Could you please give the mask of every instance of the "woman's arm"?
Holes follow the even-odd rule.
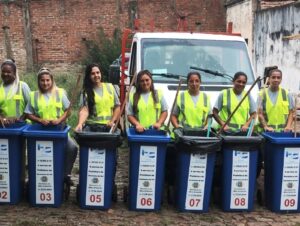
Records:
[[[139,122],[135,117],[136,116],[130,115],[127,116],[129,122],[134,126],[135,126],[136,131],[139,132],[143,132],[145,129]]]
[[[263,111],[261,107],[259,107],[258,110],[258,118],[260,125],[264,130],[265,131],[274,132],[274,129],[273,128],[268,126],[264,116]]]
[[[82,131],[83,124],[84,124],[87,119],[89,115],[88,108],[85,106],[84,106],[79,110],[78,117],[78,123],[76,127],[75,126],[75,131]]]
[[[113,110],[113,113],[112,118],[107,124],[107,126],[112,127],[113,125],[116,121],[120,113],[120,106],[118,105],[119,106],[115,106]]]
[[[180,127],[177,116],[173,114],[169,117],[171,117],[171,122],[174,128],[179,128]]]
[[[52,125],[57,125],[65,121],[66,121],[67,117],[68,119],[69,113],[71,111],[66,110],[62,116],[57,119],[53,120],[50,121]]]
[[[245,124],[241,127],[241,131],[245,131],[243,132],[247,131],[251,122],[251,121],[255,119],[257,114],[256,112],[252,112],[250,115],[249,119],[247,120]]]
[[[168,115],[168,111],[165,111],[161,112],[160,116],[157,122],[153,124],[153,128],[158,129],[162,126]]]
[[[50,123],[50,121],[48,120],[42,119],[37,116],[33,114],[30,114],[26,113],[26,118],[27,118],[34,122],[40,123],[45,126],[49,125]]]
[[[294,109],[293,109],[289,110],[289,111],[286,127],[284,128],[284,132],[291,132],[292,130],[293,117],[294,113]]]

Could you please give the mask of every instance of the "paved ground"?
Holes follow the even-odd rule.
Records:
[[[30,207],[28,203],[23,202],[15,206],[0,206],[0,225],[52,225],[50,226],[59,225],[211,225],[246,225],[250,226],[275,225],[300,225],[300,214],[276,214],[257,206],[255,211],[250,213],[225,213],[216,207],[212,207],[209,213],[204,214],[194,213],[181,213],[172,207],[163,204],[161,211],[157,212],[138,212],[128,211],[126,206],[123,203],[113,204],[112,209],[107,211],[91,210],[84,210],[80,209],[72,197],[71,201],[66,202],[59,208],[36,208]]]
[[[276,225],[289,225],[293,226],[300,225],[300,214],[277,214],[273,213],[261,206],[255,204],[255,211],[248,213],[224,213],[217,207],[211,204],[209,213],[202,214],[198,213],[183,213],[179,212],[173,207],[164,202],[160,211],[156,212],[140,212],[128,211],[126,204],[122,201],[123,197],[123,189],[118,189],[118,196],[119,202],[113,204],[111,209],[107,211],[91,210],[84,210],[79,208],[75,198],[76,188],[72,187],[70,199],[59,208],[41,208],[31,207],[25,200],[17,205],[11,206],[6,205],[0,206],[0,225],[50,225],[52,226],[57,225],[207,225],[211,226],[216,225],[245,225],[249,226]],[[127,167],[128,165],[128,148],[119,149],[118,165],[116,177],[117,186],[121,188],[128,183]],[[74,171],[73,179],[78,183],[78,161]]]

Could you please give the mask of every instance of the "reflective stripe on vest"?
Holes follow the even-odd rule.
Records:
[[[285,127],[289,112],[289,107],[288,94],[286,90],[281,88],[279,88],[278,92],[278,96],[275,104],[273,104],[270,98],[268,93],[268,89],[264,89],[262,92],[262,107],[264,116],[268,126],[273,128],[276,132],[278,132],[282,131]]]
[[[17,117],[19,118],[23,114],[25,107],[25,103],[24,98],[22,92],[22,83],[24,83],[20,81],[18,85],[18,87],[16,93],[13,97],[7,98],[11,95],[9,95],[12,90],[10,89],[7,94],[6,96],[5,91],[5,90],[2,83],[1,85],[0,90],[0,111],[3,116],[8,117]]]
[[[156,89],[155,94],[158,100],[158,103],[155,103],[152,96],[152,93],[149,94],[149,97],[147,103],[145,101],[143,97],[141,95],[138,101],[137,108],[138,112],[134,114],[136,118],[142,126],[147,128],[157,122],[160,116],[161,110],[161,104],[162,94],[161,90],[157,90]],[[130,99],[132,106],[133,104],[133,98],[134,94],[132,92],[130,95]]]
[[[239,107],[233,116],[227,126],[234,130],[240,129],[247,121],[249,116],[250,106],[250,96],[247,97]],[[221,108],[220,116],[221,120],[225,122],[234,110],[239,103],[240,102],[237,98],[232,88],[223,91],[222,110]],[[247,94],[244,90],[242,93],[242,97],[243,97]]]
[[[113,88],[112,84],[108,83],[101,83],[103,84],[102,88],[103,86],[102,92],[103,90],[102,96],[100,96],[94,91],[95,104],[94,109],[95,115],[89,117],[87,121],[87,122],[92,123],[105,124],[111,120],[112,119],[114,103],[114,97]]]
[[[180,93],[180,98],[178,98],[177,103],[177,104],[180,108],[180,113],[178,117],[178,119],[180,123],[183,127],[192,128],[199,128],[203,127],[208,114],[210,109],[210,103],[209,98],[205,93],[201,92],[200,92],[198,100],[196,104],[196,106],[191,96],[188,91],[185,91]]]
[[[55,98],[51,97],[53,96],[51,95],[47,103],[44,96],[39,94],[39,91],[31,92],[31,104],[34,108],[35,114],[39,117],[43,119],[51,120],[59,118],[63,113],[62,104],[62,98],[63,90],[59,88],[57,88],[55,92]]]

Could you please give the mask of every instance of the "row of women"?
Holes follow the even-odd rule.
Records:
[[[279,86],[282,79],[282,72],[276,68],[270,72],[269,81],[269,87],[260,91],[261,103],[258,109],[251,95],[240,106],[228,124],[224,126],[226,120],[245,94],[244,88],[247,82],[247,74],[238,71],[233,78],[233,88],[227,89],[220,93],[216,103],[211,110],[209,96],[200,90],[201,78],[199,72],[190,72],[187,76],[187,90],[182,92],[178,96],[175,107],[171,113],[171,121],[174,127],[193,128],[206,128],[208,116],[212,113],[219,125],[224,127],[224,130],[239,130],[246,131],[250,124],[251,120],[255,118],[257,108],[260,124],[259,131],[291,131],[293,116],[293,102],[290,94]],[[38,91],[31,91],[27,84],[19,79],[15,62],[11,60],[6,60],[1,65],[0,112],[2,124],[8,124],[20,120],[28,119],[33,122],[45,125],[58,125],[68,118],[70,102],[64,90],[55,85],[53,75],[49,69],[45,68],[40,69],[37,75]],[[75,130],[80,132],[87,124],[106,124],[109,128],[115,123],[120,112],[120,103],[114,87],[109,83],[102,83],[101,78],[101,71],[99,65],[91,64],[86,67],[81,97],[78,123]],[[134,126],[137,132],[141,132],[150,127],[158,130],[163,126],[168,114],[168,108],[163,92],[155,89],[151,73],[147,69],[137,73],[135,92],[130,95],[127,106],[127,114],[129,122]],[[70,174],[78,152],[78,147],[70,137],[66,148],[65,171],[65,179],[70,181]]]

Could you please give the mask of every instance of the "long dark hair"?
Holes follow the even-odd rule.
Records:
[[[92,81],[91,78],[91,72],[93,67],[97,67],[101,71],[100,67],[98,64],[94,63],[87,65],[85,71],[85,75],[83,83],[83,98],[87,98],[88,107],[89,115],[93,115],[95,114],[94,110],[95,102],[94,96],[95,97],[93,89],[94,86]]]
[[[154,103],[158,103],[158,95],[156,95],[156,93],[154,89],[153,79],[152,78],[152,74],[147,70],[142,70],[137,74],[136,89],[136,90],[133,97],[133,110],[134,114],[137,114],[138,110],[137,108],[138,102],[140,98],[141,92],[142,94],[142,89],[140,83],[141,77],[146,74],[147,75],[148,75],[151,81],[151,84],[150,91],[152,95],[152,97],[154,101]]]

